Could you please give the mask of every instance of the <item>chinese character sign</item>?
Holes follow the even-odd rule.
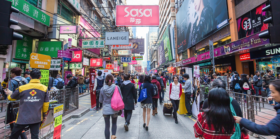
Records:
[[[159,26],[159,6],[157,5],[117,5],[116,8],[116,26]]]
[[[131,60],[131,57],[121,57],[121,62],[129,62],[127,63],[131,62],[132,58]]]
[[[61,59],[51,59],[51,68],[48,70],[57,70],[57,71],[61,69],[60,64],[61,66]]]
[[[90,67],[102,67],[103,63],[103,59],[99,58],[100,59],[92,59],[94,58],[90,59]]]
[[[70,69],[82,69],[83,68],[82,63],[71,63],[70,65]],[[67,64],[67,66],[68,66],[68,65]]]
[[[104,48],[104,40],[83,40],[82,44],[82,48]]]
[[[111,64],[106,64],[106,68],[104,69],[114,69],[114,66]]]
[[[32,44],[33,38],[29,37],[30,36],[23,35],[23,40],[17,40],[16,48],[15,57],[15,58],[19,59],[28,60],[30,59],[30,55],[32,52]]]
[[[125,50],[129,49],[132,49],[133,48],[132,45],[134,44],[130,43],[128,44],[130,45],[112,45],[112,49],[127,49]]]
[[[57,53],[58,55],[58,50],[61,50],[62,48],[62,43],[64,42],[58,41],[39,41],[38,46],[38,53],[41,54],[48,55],[52,57],[52,58],[56,58],[58,57]]]
[[[40,83],[46,86],[48,86],[49,80],[49,70],[46,70],[40,69],[41,73],[41,76]]]

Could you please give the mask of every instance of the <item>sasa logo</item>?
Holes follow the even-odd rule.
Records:
[[[142,16],[148,17],[152,17],[152,9],[143,9],[145,10],[141,9],[130,9],[130,11],[128,11],[128,8],[130,7],[127,7],[123,10],[128,14],[123,17],[127,17],[129,16],[134,17],[144,17]]]

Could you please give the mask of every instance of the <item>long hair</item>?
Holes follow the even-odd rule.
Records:
[[[248,82],[247,75],[248,74],[241,74],[241,81],[246,82]]]
[[[144,83],[144,75],[140,75],[139,77],[139,81],[140,83]]]
[[[212,124],[217,133],[222,133],[222,131],[226,131],[224,132],[228,134],[234,133],[233,132],[235,121],[230,109],[230,98],[225,89],[221,88],[213,88],[209,93],[208,104],[209,102],[209,108],[204,110],[204,115],[203,115],[206,120],[209,127],[210,129],[212,126]]]

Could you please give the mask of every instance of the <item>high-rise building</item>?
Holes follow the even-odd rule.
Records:
[[[136,27],[132,27],[133,38],[134,38],[138,37],[136,35]]]
[[[155,48],[153,48],[156,43],[156,42],[158,38],[158,27],[149,27],[149,32],[148,32],[146,37],[147,41],[146,44],[147,56],[147,60],[150,61],[151,61],[151,55],[150,51]]]

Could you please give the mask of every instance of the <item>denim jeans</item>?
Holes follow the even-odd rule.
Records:
[[[256,91],[255,95],[258,96],[259,95],[259,91],[263,90],[262,89],[262,87],[260,87],[254,86],[255,91]],[[256,98],[257,102],[259,99],[260,98]]]
[[[164,100],[164,89],[161,90],[160,98],[160,102],[161,104]]]
[[[83,93],[84,88],[83,90],[83,84],[79,84],[79,92],[80,94]]]

